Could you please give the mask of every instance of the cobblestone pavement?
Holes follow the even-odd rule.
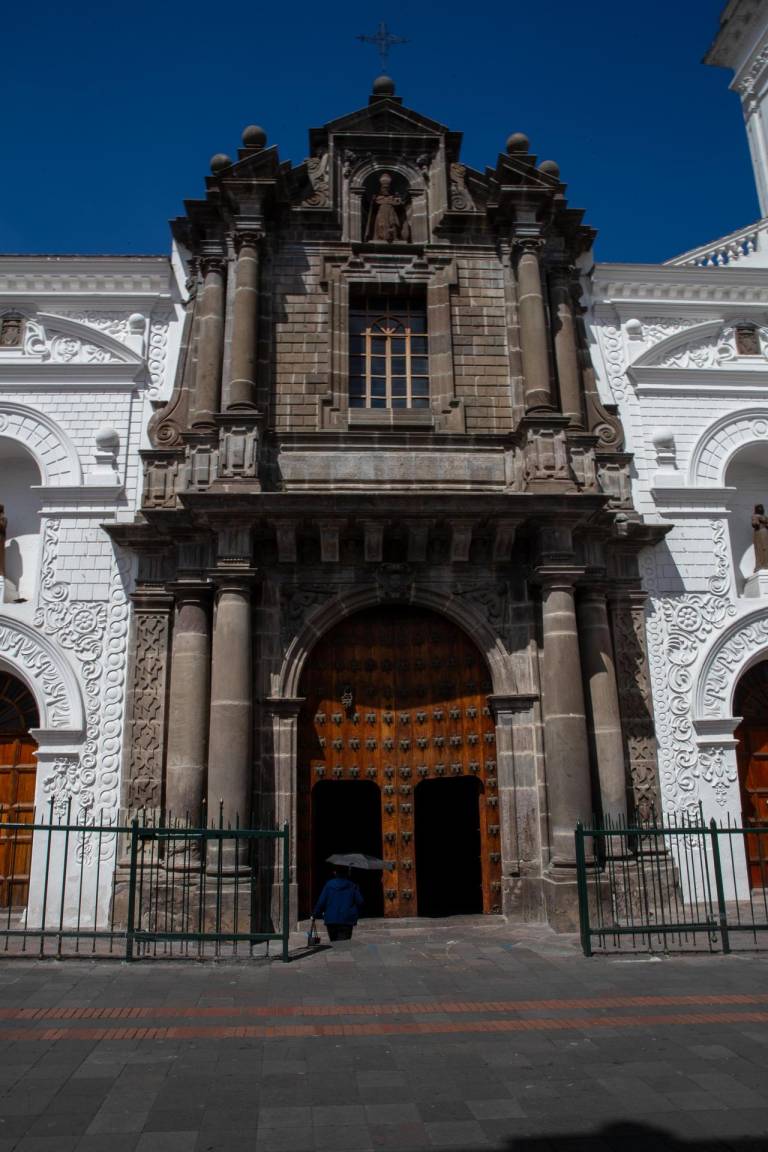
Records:
[[[540,929],[516,930],[496,920],[419,926],[360,925],[352,941],[306,956],[297,936],[292,964],[275,959],[210,965],[152,960],[131,965],[88,961],[0,963],[0,1152],[281,1152],[451,1148],[472,1152],[492,1148],[515,1152],[632,1152],[641,1149],[768,1151],[768,956],[623,957],[583,959],[575,941]]]

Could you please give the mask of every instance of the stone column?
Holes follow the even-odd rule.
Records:
[[[221,383],[224,337],[224,315],[225,309],[224,278],[225,264],[220,256],[204,256],[201,261],[203,277],[203,286],[198,346],[198,355],[194,397],[192,408],[192,427],[199,430],[213,427],[215,414],[219,412],[221,404]]]
[[[626,822],[626,788],[623,739],[615,666],[605,590],[599,588],[584,588],[578,603],[578,620],[584,680],[590,706],[590,732],[594,746],[600,789],[602,814],[612,820]]]
[[[524,385],[525,410],[552,409],[552,401],[547,330],[538,253],[543,241],[536,239],[516,241],[520,253],[517,265],[518,306]]]
[[[297,758],[299,714],[305,698],[285,697],[266,699],[266,709],[271,718],[274,775],[271,784],[273,791],[266,804],[275,827],[280,828],[288,822],[290,837],[290,873],[289,880],[291,925],[297,924],[299,913],[299,847],[298,796],[299,787]],[[261,874],[261,893],[271,910],[273,922],[279,924],[282,918],[282,859],[279,853],[274,858],[273,868]],[[309,845],[303,844],[300,850],[309,851]]]
[[[584,424],[582,393],[573,305],[568,268],[554,268],[550,281],[550,299],[553,328],[555,358],[559,388],[561,409],[573,427],[582,428]]]
[[[165,806],[170,816],[198,825],[201,819],[204,788],[208,725],[210,671],[210,632],[207,588],[198,586],[189,588],[177,588],[175,618],[172,641],[171,671]]]
[[[221,804],[224,826],[247,826],[251,812],[252,659],[251,588],[248,578],[233,575],[218,580],[213,629],[211,677],[211,691],[207,797],[209,822],[218,822]],[[247,846],[241,843],[237,864],[243,864],[247,857]]]
[[[238,251],[233,311],[231,374],[227,410],[253,409],[256,405],[256,373],[258,330],[259,236],[254,232],[244,232],[237,237]]]
[[[589,822],[593,811],[591,794],[589,750],[575,607],[574,584],[577,572],[542,572],[543,646],[541,681],[544,724],[545,757],[552,866],[574,867],[575,862],[574,828],[578,820]]]

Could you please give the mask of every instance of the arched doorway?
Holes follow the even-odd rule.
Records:
[[[743,718],[734,734],[738,741],[737,755],[744,827],[768,824],[768,661],[764,661],[747,670],[737,685],[734,701],[734,714]],[[747,834],[746,843],[751,887],[768,888],[768,842],[765,837]]]
[[[372,839],[380,827],[382,855],[394,868],[383,875],[384,916],[445,915],[469,910],[465,889],[450,881],[447,858],[462,859],[468,876],[479,875],[479,893],[471,910],[493,912],[501,910],[501,865],[495,727],[487,701],[493,687],[485,661],[472,640],[453,622],[428,610],[392,605],[363,611],[342,622],[318,642],[305,667],[299,694],[305,698],[299,725],[298,770],[298,870],[300,915],[306,916],[319,882],[320,855],[317,846],[330,825],[341,840],[338,811],[351,823],[366,821],[359,833]],[[363,812],[362,790],[354,792],[362,784],[376,784],[379,796],[379,820]],[[418,799],[420,783],[455,783],[455,789],[435,788]],[[330,851],[360,850],[339,842]],[[419,886],[419,869],[431,878]],[[447,877],[440,881],[441,861]]]
[[[35,753],[37,746],[29,731],[39,725],[38,709],[32,694],[20,680],[9,674],[0,672],[0,907],[23,907],[27,900],[32,843],[32,833],[6,828],[10,824],[33,824],[36,766]]]

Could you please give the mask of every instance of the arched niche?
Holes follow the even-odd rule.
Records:
[[[372,198],[378,189],[382,174],[391,177],[391,192],[403,200],[409,226],[409,238],[397,242],[423,244],[429,241],[429,208],[425,180],[419,169],[400,160],[390,162],[385,159],[370,159],[361,164],[351,175],[348,181],[345,208],[345,239],[365,242]]]
[[[4,552],[4,583],[3,602],[10,603],[33,600],[40,563],[40,520],[41,498],[39,489],[42,479],[40,469],[34,455],[19,441],[0,434],[0,474],[3,478],[1,495],[6,521]]]
[[[737,592],[743,594],[745,582],[754,571],[755,563],[751,517],[756,504],[768,505],[768,454],[764,443],[754,441],[739,448],[727,463],[724,478],[726,487],[733,490],[728,495],[729,514],[728,518],[731,547]]]

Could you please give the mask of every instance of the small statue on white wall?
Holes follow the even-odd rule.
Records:
[[[768,517],[765,513],[763,504],[756,504],[751,520],[752,525],[755,559],[754,572],[768,570]]]

